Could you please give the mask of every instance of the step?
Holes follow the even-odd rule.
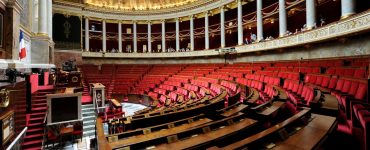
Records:
[[[45,116],[46,112],[39,112],[37,113],[31,113],[30,116],[32,117],[41,116]]]
[[[85,132],[84,130],[83,134],[83,137],[90,136],[96,135],[95,134],[95,130],[90,130],[92,131],[87,131]]]
[[[25,148],[22,149],[24,150],[41,150],[41,147],[37,146],[38,147]]]
[[[85,125],[84,123],[83,129],[84,133],[86,130],[86,132],[91,130],[95,130],[95,125]]]
[[[83,121],[91,120],[95,120],[96,117],[94,116],[85,116],[87,117],[82,117]]]
[[[36,128],[34,129],[28,129],[26,133],[28,134],[35,133],[41,132],[39,133],[44,133],[44,129],[42,128]]]
[[[84,117],[91,116],[95,116],[95,112],[93,111],[84,111],[86,112],[82,112],[82,116]]]
[[[48,101],[45,99],[35,99],[33,100],[32,101],[32,102],[37,103],[42,103],[40,102],[44,103]]]
[[[42,139],[43,138],[43,134],[42,133],[40,134],[35,134],[27,135],[26,134],[25,139],[36,138],[41,138]]]
[[[44,123],[42,122],[40,123],[32,123],[28,124],[28,126],[27,127],[35,129],[33,128],[39,128],[39,127],[43,128]]]
[[[86,120],[88,121],[83,121],[84,129],[85,127],[86,126],[91,126],[89,125],[95,126],[95,120]]]
[[[44,117],[32,117],[31,116],[30,121],[37,121],[42,122],[44,119]]]
[[[43,140],[32,140],[34,141],[23,142],[22,146],[34,145],[35,144],[42,144]],[[40,145],[40,146],[41,146],[42,145]]]
[[[38,103],[36,104],[32,104],[32,108],[39,107],[46,107],[47,105],[47,103]]]
[[[81,108],[93,108],[95,106],[92,104],[86,104],[81,106],[83,107]]]
[[[47,109],[47,107],[40,107],[36,108],[32,108],[32,111],[46,111]]]
[[[95,108],[82,108],[81,110],[83,111],[81,112],[86,111],[94,111]]]

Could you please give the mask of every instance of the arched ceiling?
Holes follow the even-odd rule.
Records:
[[[195,2],[200,0],[85,0],[84,2],[86,5],[95,6],[106,8],[110,8],[124,10],[152,10],[165,9],[177,7],[191,4]]]

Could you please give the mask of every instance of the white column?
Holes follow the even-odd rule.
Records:
[[[279,0],[279,36],[282,37],[286,34],[287,28],[287,16],[285,6],[285,0]]]
[[[355,14],[355,10],[356,2],[355,0],[341,0],[341,16],[342,20],[344,18],[346,18],[351,15]]]
[[[38,14],[39,10],[39,4],[38,0],[33,0],[32,5],[33,3],[33,7],[32,20],[32,31],[36,33],[40,33],[38,31],[38,23],[39,25],[38,21],[39,17],[38,16],[39,12]]]
[[[262,0],[257,0],[257,13],[256,11],[257,15],[257,41],[263,40],[263,23],[262,8]]]
[[[107,51],[106,46],[106,21],[103,19],[102,25],[103,27],[102,26],[103,30],[102,28],[103,32],[102,30],[103,34],[103,41],[102,39],[103,47],[103,52],[106,52]]]
[[[38,30],[40,34],[45,34],[46,36],[48,32],[47,25],[47,1],[45,0],[39,0],[39,4],[38,8],[39,6],[38,17],[39,15],[38,24]]]
[[[315,0],[306,0],[306,25],[307,29],[311,29],[315,26],[316,22],[316,15],[315,4]]]
[[[193,51],[194,51],[194,17],[192,14],[190,17],[190,50]]]
[[[221,16],[220,21],[220,28],[221,32],[220,30],[221,34],[220,32],[221,36],[220,34],[221,38],[221,48],[224,48],[225,46],[225,18],[224,13],[225,15],[224,11],[224,7],[222,6],[220,9],[220,18]]]
[[[47,0],[47,15],[48,25],[47,23],[48,29],[48,34],[50,39],[52,39],[53,34],[52,31],[52,27],[53,23],[52,25],[53,20],[52,19],[53,15],[52,10],[52,0]]]
[[[209,21],[208,12],[206,12],[205,15],[205,49],[209,49]]]
[[[165,24],[165,20],[162,20],[162,52],[165,52],[166,50],[166,35]]]
[[[242,8],[242,0],[238,0],[238,4],[237,2],[238,8],[238,16],[237,20],[238,24],[238,45],[242,45],[243,43],[243,24],[242,17],[243,19]]]
[[[85,21],[85,51],[89,51],[90,50],[89,43],[89,20],[86,16]]]
[[[137,53],[137,24],[135,20],[133,23],[133,47],[134,53]]]
[[[121,54],[122,50],[122,24],[120,20],[118,23],[118,46],[119,50],[118,50]]]
[[[151,42],[152,44],[151,39],[151,23],[149,20],[148,25],[148,34],[147,32],[148,38],[148,52],[151,53],[152,51],[152,47]]]
[[[180,42],[179,27],[179,18],[176,18],[176,51],[179,51],[180,49]]]

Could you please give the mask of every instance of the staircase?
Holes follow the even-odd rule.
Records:
[[[90,86],[86,85],[85,81],[82,81],[83,89],[82,96],[90,96],[89,93],[89,87]]]
[[[83,137],[91,136],[95,136],[95,127],[96,117],[93,104],[85,104],[87,105],[82,105],[82,109],[83,127]]]
[[[36,92],[36,93],[32,95],[31,106],[31,113],[26,115],[29,117],[27,124],[28,130],[27,128],[25,139],[24,137],[24,142],[22,145],[22,149],[25,150],[37,150],[41,149],[42,143],[43,142],[44,128],[45,127],[44,120],[46,114],[47,106],[46,98],[46,94],[50,94],[54,91],[50,90],[41,90]]]

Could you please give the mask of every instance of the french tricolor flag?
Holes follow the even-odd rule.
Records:
[[[23,35],[23,31],[20,31],[20,35],[19,46],[19,59],[21,60],[25,58],[26,58],[26,48],[25,41]]]

